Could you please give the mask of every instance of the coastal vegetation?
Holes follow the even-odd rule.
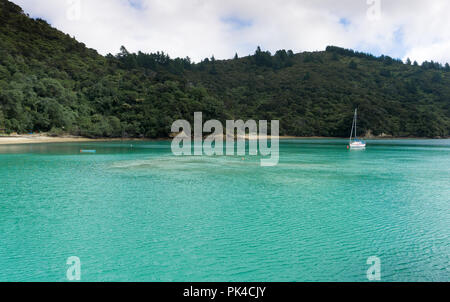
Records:
[[[104,56],[51,26],[45,20],[29,18],[20,7],[6,0],[0,0],[0,132],[11,133],[48,132],[53,135],[71,134],[93,138],[102,137],[136,137],[157,138],[168,137],[173,120],[184,119],[193,122],[193,112],[202,111],[204,119],[231,120],[280,120],[280,135],[345,137],[349,134],[354,108],[359,108],[359,133],[405,137],[448,137],[450,133],[450,66],[432,62],[406,62],[386,56],[379,57],[330,45],[325,51],[295,53],[290,50],[279,50],[273,54],[258,47],[253,55],[240,58],[237,54],[229,60],[217,60],[213,56],[196,63],[187,58],[172,58],[164,52],[148,53],[131,53],[123,46],[118,53]]]

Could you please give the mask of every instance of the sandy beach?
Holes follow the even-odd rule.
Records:
[[[93,142],[112,141],[133,140],[137,139],[115,139],[109,138],[93,139],[82,137],[73,136],[53,137],[42,134],[43,135],[28,135],[6,136],[0,136],[0,145],[4,145],[27,144],[52,143],[60,143],[83,142]]]

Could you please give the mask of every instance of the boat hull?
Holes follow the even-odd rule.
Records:
[[[364,143],[352,143],[354,144],[350,144],[350,149],[353,150],[362,150],[366,148],[366,144]]]

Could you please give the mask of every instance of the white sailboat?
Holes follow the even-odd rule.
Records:
[[[363,141],[358,139],[357,136],[357,109],[355,109],[354,119],[353,120],[352,129],[350,137],[350,141],[349,148],[352,149],[358,150],[362,150],[366,148],[366,143]]]

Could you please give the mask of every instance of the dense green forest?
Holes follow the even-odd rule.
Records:
[[[0,132],[8,133],[49,132],[54,135],[69,134],[91,137],[138,137],[159,138],[168,136],[172,122],[178,119],[192,120],[194,111],[202,111],[205,119],[251,119],[280,120],[280,134],[299,136],[326,136],[347,137],[349,133],[354,108],[359,107],[359,130],[377,135],[432,137],[448,137],[450,133],[450,67],[433,62],[416,63],[400,61],[386,56],[377,57],[367,54],[332,46],[321,52],[307,52],[295,54],[291,51],[280,50],[273,54],[258,48],[253,56],[218,61],[213,57],[194,64],[189,58],[171,58],[165,53],[129,53],[123,46],[118,54],[103,56],[67,35],[53,28],[45,20],[29,18],[17,5],[5,0],[0,0]]]

